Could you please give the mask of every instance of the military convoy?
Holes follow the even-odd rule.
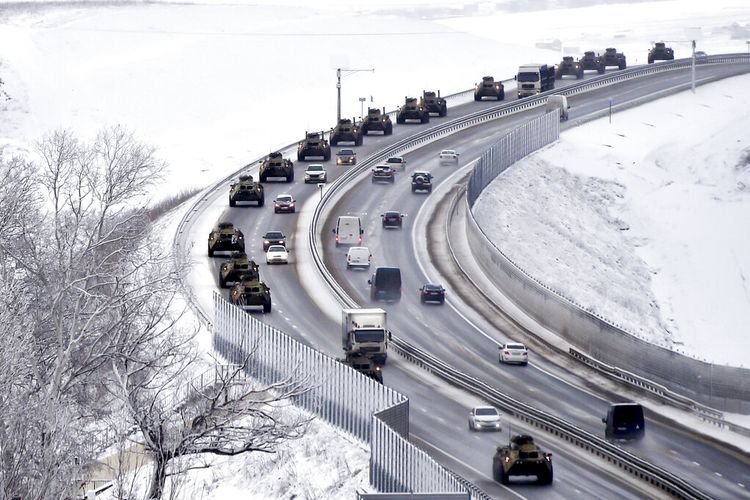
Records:
[[[624,54],[619,52],[614,48],[606,48],[604,53],[600,55],[601,63],[604,68],[608,67],[617,66],[621,70],[626,69],[627,65],[626,58]]]
[[[492,76],[484,76],[481,83],[475,84],[474,97],[474,101],[481,101],[483,97],[490,97],[495,98],[499,101],[504,99],[505,95],[503,82],[495,81]]]
[[[250,260],[245,252],[233,252],[229,261],[223,262],[219,271],[219,284],[221,288],[227,288],[244,279],[248,280],[259,279],[259,266],[254,260]]]
[[[384,135],[392,135],[392,122],[390,116],[385,111],[384,107],[382,111],[377,108],[368,108],[368,115],[361,124],[362,133],[365,135],[372,131],[382,131]]]
[[[674,60],[674,52],[672,48],[666,46],[664,42],[656,42],[653,47],[649,50],[648,55],[648,64],[653,64],[657,60]]]
[[[498,446],[493,457],[493,479],[505,485],[509,483],[510,476],[536,476],[538,485],[550,485],[553,480],[553,468],[551,454],[543,452],[534,442],[533,438],[528,435],[517,435],[512,437],[508,446]]]
[[[447,116],[447,103],[445,99],[440,96],[440,91],[436,93],[432,91],[424,91],[421,100],[421,106],[429,113],[434,113],[441,117]]]
[[[261,161],[259,172],[260,182],[266,182],[271,177],[284,177],[287,182],[292,182],[294,179],[294,175],[293,162],[287,158],[283,158],[282,152],[273,152]]]
[[[252,277],[244,278],[237,282],[231,287],[230,296],[231,303],[243,309],[247,310],[255,306],[262,307],[264,313],[270,313],[272,305],[270,292],[270,288],[256,277]]]
[[[555,78],[559,80],[566,75],[571,75],[579,79],[583,78],[584,73],[583,66],[571,56],[564,56],[562,61],[557,66],[555,72]]]
[[[215,252],[220,251],[227,251],[232,252],[236,251],[245,252],[245,243],[244,234],[230,222],[219,222],[211,231],[208,237],[208,256],[213,257]]]
[[[331,159],[331,148],[329,143],[325,138],[323,132],[306,132],[305,138],[298,144],[297,157],[297,161],[305,161],[307,157],[322,157],[325,162]]]
[[[340,119],[335,127],[331,130],[330,137],[330,144],[334,146],[341,142],[353,142],[355,146],[361,146],[363,142],[363,133],[362,129],[355,121],[348,119]]]
[[[603,74],[605,71],[605,67],[603,66],[599,56],[593,51],[585,51],[583,57],[580,58],[579,63],[583,71],[596,70],[599,74]]]
[[[405,124],[407,120],[418,120],[422,123],[429,123],[430,115],[428,111],[424,108],[422,103],[417,98],[411,97],[405,97],[405,103],[399,109],[397,115],[397,124]]]
[[[240,175],[238,182],[232,183],[230,186],[229,199],[229,207],[235,207],[238,202],[256,202],[258,207],[264,206],[264,190],[262,184],[254,181],[252,175]]]

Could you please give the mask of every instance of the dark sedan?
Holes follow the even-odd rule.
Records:
[[[445,299],[446,290],[440,284],[426,283],[420,290],[420,303],[432,302],[436,302],[442,304],[444,303]]]

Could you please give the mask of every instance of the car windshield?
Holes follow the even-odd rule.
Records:
[[[478,416],[498,416],[498,411],[494,408],[477,408],[474,413]]]
[[[264,237],[267,239],[283,239],[284,237],[283,233],[279,232],[277,232],[271,231],[273,232],[268,232]]]
[[[452,155],[456,153],[455,152],[451,150],[445,150],[441,153],[448,155]]]
[[[321,171],[323,170],[323,166],[321,165],[309,165],[307,169],[309,171]]]
[[[525,346],[521,344],[506,344],[505,348],[508,349],[521,350],[525,350]]]
[[[289,195],[280,195],[277,197],[277,201],[284,202],[290,202],[292,201],[292,197]]]
[[[534,72],[520,72],[517,79],[520,82],[535,82],[539,81],[539,74]]]
[[[273,245],[269,247],[268,252],[278,252],[285,253],[286,251],[285,247],[280,245]]]
[[[354,335],[357,342],[381,342],[385,340],[385,335],[383,330],[360,330],[356,331]]]
[[[345,150],[340,150],[339,155],[345,155],[349,156],[354,155],[354,151],[353,150],[343,149]]]
[[[393,158],[389,158],[387,161],[387,163],[402,163],[404,159],[400,158],[394,157]]]

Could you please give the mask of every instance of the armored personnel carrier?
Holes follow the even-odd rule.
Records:
[[[230,185],[229,200],[229,207],[235,207],[238,202],[256,202],[259,207],[264,206],[264,190],[262,184],[254,181],[252,175],[239,175],[239,181]]]
[[[625,54],[617,52],[615,48],[611,48],[606,48],[604,53],[600,57],[602,64],[606,69],[606,67],[617,66],[621,70],[626,69],[627,66]]]
[[[397,123],[402,124],[406,123],[406,120],[420,120],[421,123],[428,123],[430,119],[430,113],[423,107],[421,102],[417,98],[409,97],[405,97],[405,104],[399,108],[397,116]]]
[[[603,74],[605,72],[605,68],[602,62],[600,57],[593,51],[586,51],[583,56],[579,61],[583,71],[592,70],[596,70],[599,74]]]
[[[436,113],[438,116],[443,117],[447,115],[447,103],[445,99],[440,96],[440,91],[436,93],[432,91],[423,91],[423,95],[421,99],[421,106],[429,113]]]
[[[503,100],[505,95],[503,82],[495,81],[492,76],[484,76],[481,83],[475,84],[474,97],[474,101],[480,101],[484,97],[492,97],[498,100]]]
[[[259,171],[260,182],[266,182],[269,177],[284,177],[287,182],[292,182],[294,178],[293,162],[289,159],[283,158],[282,153],[278,152],[274,152],[269,155],[265,159],[261,161],[261,165]]]
[[[553,468],[551,454],[543,452],[534,442],[532,437],[527,435],[517,435],[512,437],[508,446],[498,446],[493,459],[493,479],[503,484],[509,484],[509,476],[537,476],[537,484],[546,485],[551,484],[553,479]]]
[[[272,303],[271,301],[270,288],[258,279],[243,279],[232,286],[230,293],[230,297],[231,303],[246,310],[254,306],[259,306],[263,308],[263,312],[267,313],[271,312]]]
[[[357,125],[355,121],[348,119],[340,119],[337,125],[331,130],[330,139],[331,145],[338,145],[339,142],[353,142],[355,146],[361,146],[363,141],[363,132],[360,126]]]
[[[648,55],[648,64],[652,64],[655,60],[674,60],[674,52],[672,48],[666,46],[664,42],[656,42],[653,47],[649,50]]]
[[[229,261],[223,262],[219,271],[219,283],[221,288],[226,288],[244,279],[259,279],[259,267],[255,261],[249,259],[246,253],[242,252],[233,252]]]
[[[208,256],[213,257],[215,252],[220,251],[245,251],[245,245],[244,234],[230,222],[220,222],[211,231],[208,238]]]
[[[324,137],[324,132],[307,132],[305,138],[298,144],[297,159],[299,161],[304,161],[308,157],[322,157],[325,162],[331,159],[331,148],[329,142]]]
[[[583,67],[578,60],[576,62],[572,56],[564,56],[562,61],[557,66],[555,72],[555,78],[559,80],[566,75],[572,75],[579,79],[583,78],[584,72]]]
[[[368,115],[362,123],[361,126],[362,131],[365,135],[372,131],[382,131],[384,135],[392,135],[392,122],[390,116],[385,111],[384,107],[382,111],[377,108],[368,108]]]

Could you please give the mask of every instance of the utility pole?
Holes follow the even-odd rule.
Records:
[[[692,53],[691,76],[691,89],[692,93],[695,93],[695,76],[696,60],[695,53],[696,45],[696,41],[692,40]]]
[[[347,69],[337,68],[337,82],[336,86],[337,90],[337,125],[341,117],[341,77],[358,72],[373,72],[376,70],[374,68],[366,69]]]

